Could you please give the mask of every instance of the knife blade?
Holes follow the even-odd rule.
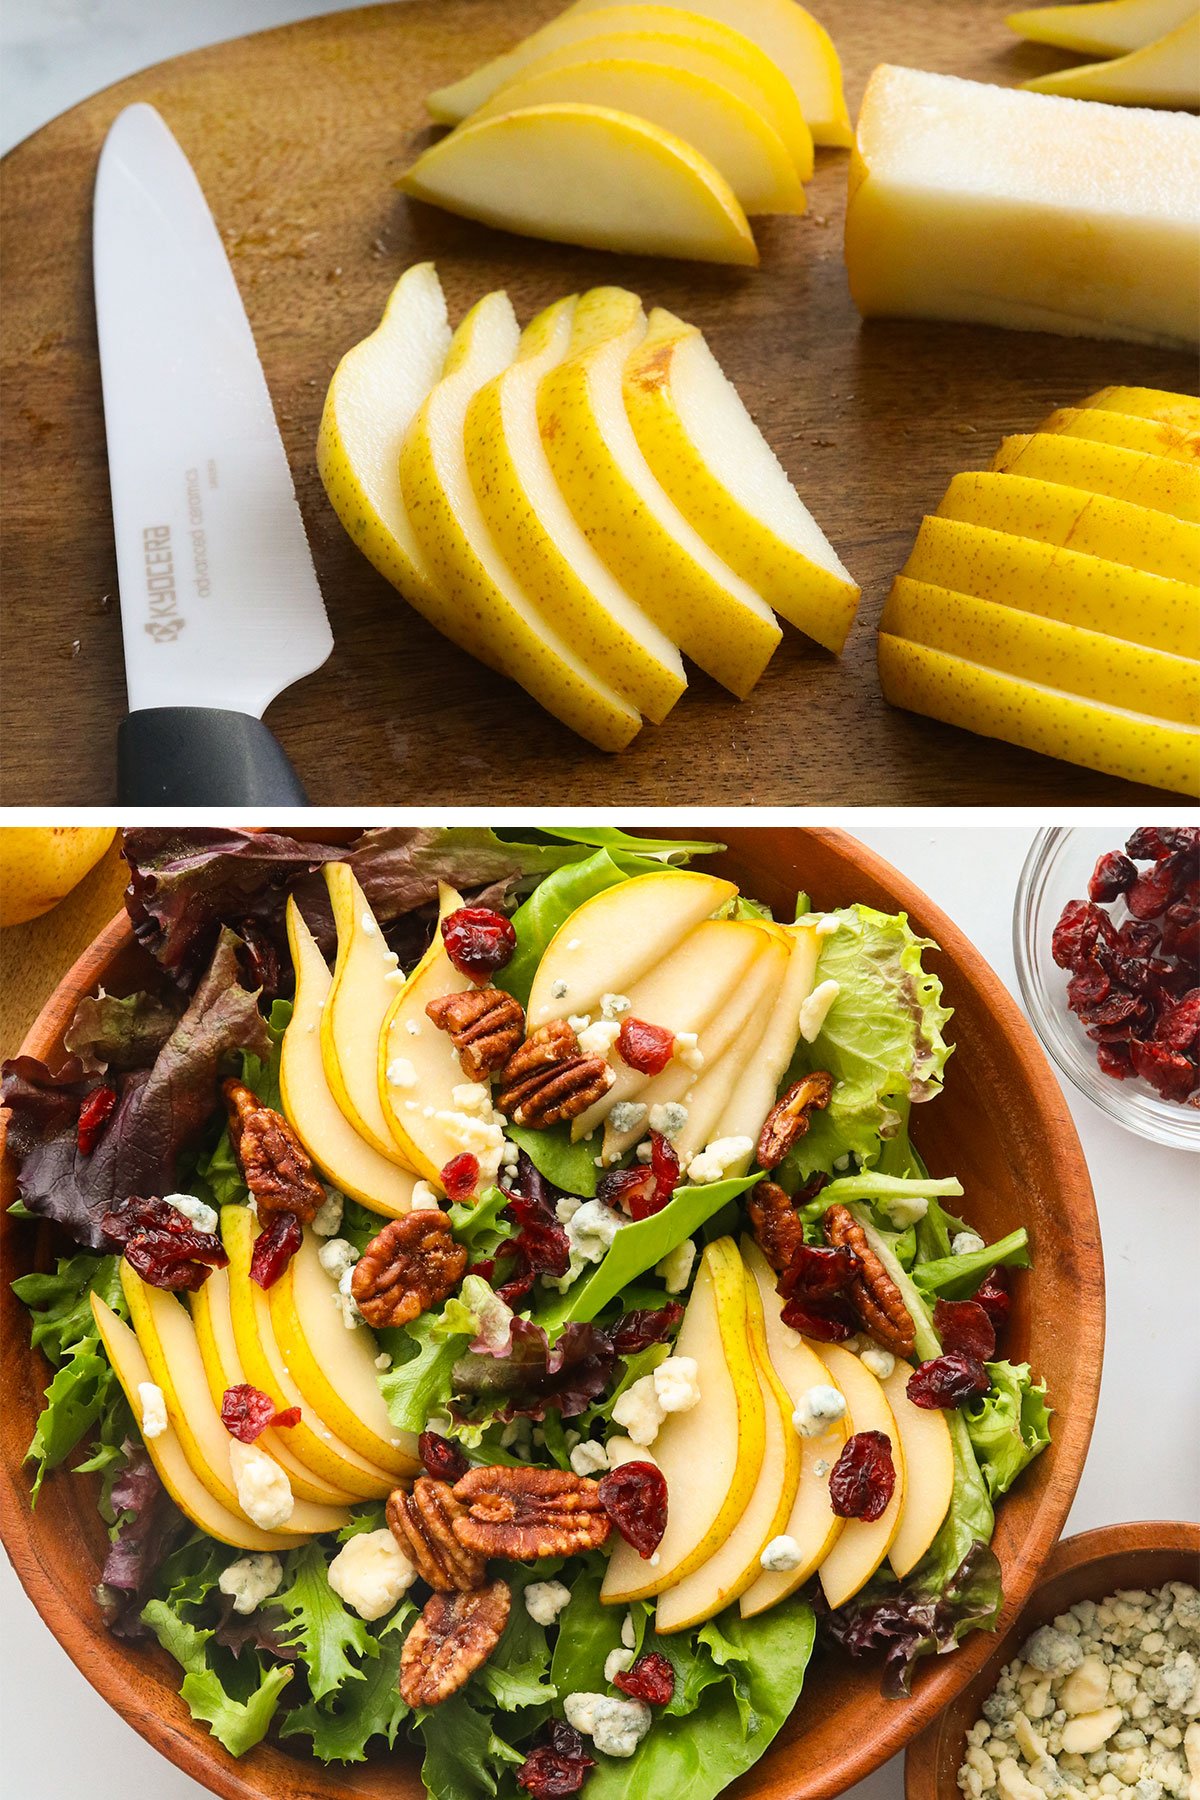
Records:
[[[185,154],[156,110],[142,102],[124,109],[111,126],[99,159],[94,199],[94,280],[129,712],[118,733],[118,788],[125,804],[306,804],[303,787],[260,715],[274,697],[327,660],[333,641],[270,398],[245,309],[215,222]]]

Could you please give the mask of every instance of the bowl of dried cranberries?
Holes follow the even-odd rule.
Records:
[[[1200,1151],[1200,826],[1143,826],[1127,831],[1110,825],[1044,830],[1035,839],[1020,876],[1014,914],[1014,953],[1025,1007],[1055,1063],[1090,1100],[1128,1129],[1161,1143]]]

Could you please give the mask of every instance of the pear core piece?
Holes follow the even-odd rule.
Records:
[[[1094,101],[1146,107],[1194,108],[1200,105],[1200,11],[1158,39],[1115,59],[1089,63],[1027,80],[1023,85],[1028,90]]]
[[[1042,6],[1009,15],[1005,23],[1023,38],[1064,49],[1112,57],[1140,48],[1169,32],[1196,13],[1196,0],[1083,0],[1074,4]]]
[[[896,1423],[881,1384],[859,1359],[839,1345],[821,1344],[821,1359],[846,1399],[854,1432],[879,1431],[889,1438],[896,1480],[892,1497],[884,1513],[873,1522],[851,1517],[824,1557],[818,1575],[827,1601],[833,1609],[843,1604],[864,1586],[886,1557],[897,1534],[905,1502],[906,1472],[904,1450]]]

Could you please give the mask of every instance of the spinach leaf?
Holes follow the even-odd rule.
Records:
[[[571,1143],[569,1124],[542,1130],[535,1130],[509,1124],[506,1129],[507,1136],[523,1150],[540,1174],[554,1186],[566,1193],[588,1199],[595,1195],[599,1173],[595,1160],[596,1144],[583,1141]]]

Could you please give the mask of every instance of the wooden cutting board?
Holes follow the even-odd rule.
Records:
[[[392,181],[430,135],[422,97],[560,11],[556,0],[417,0],[320,18],[173,59],[95,96],[26,140],[4,160],[0,214],[8,262],[0,366],[3,383],[3,804],[107,804],[115,798],[115,729],[126,704],[90,270],[90,205],[97,154],[116,112],[136,99],[158,106],[192,161],[227,243],[274,399],[337,644],[325,668],[281,697],[268,716],[317,804],[425,804],[1123,803],[1151,792],[888,709],[877,690],[873,632],[891,579],[954,472],[986,466],[999,441],[1108,382],[1185,389],[1195,380],[1191,358],[1125,345],[939,324],[859,321],[848,294],[841,252],[847,153],[820,151],[807,217],[759,222],[760,271],[590,253],[495,232],[399,197]],[[456,320],[487,288],[507,287],[523,321],[558,295],[599,283],[622,283],[698,323],[865,594],[857,626],[840,661],[790,631],[751,699],[740,706],[699,673],[673,715],[617,759],[592,751],[515,689],[439,638],[358,555],[327,504],[312,454],[326,382],[343,351],[374,327],[393,281],[413,260],[435,258]],[[819,11],[841,51],[852,114],[872,68],[883,59],[1007,84],[1070,59],[1016,41],[1002,23],[1008,0],[822,0]]]

